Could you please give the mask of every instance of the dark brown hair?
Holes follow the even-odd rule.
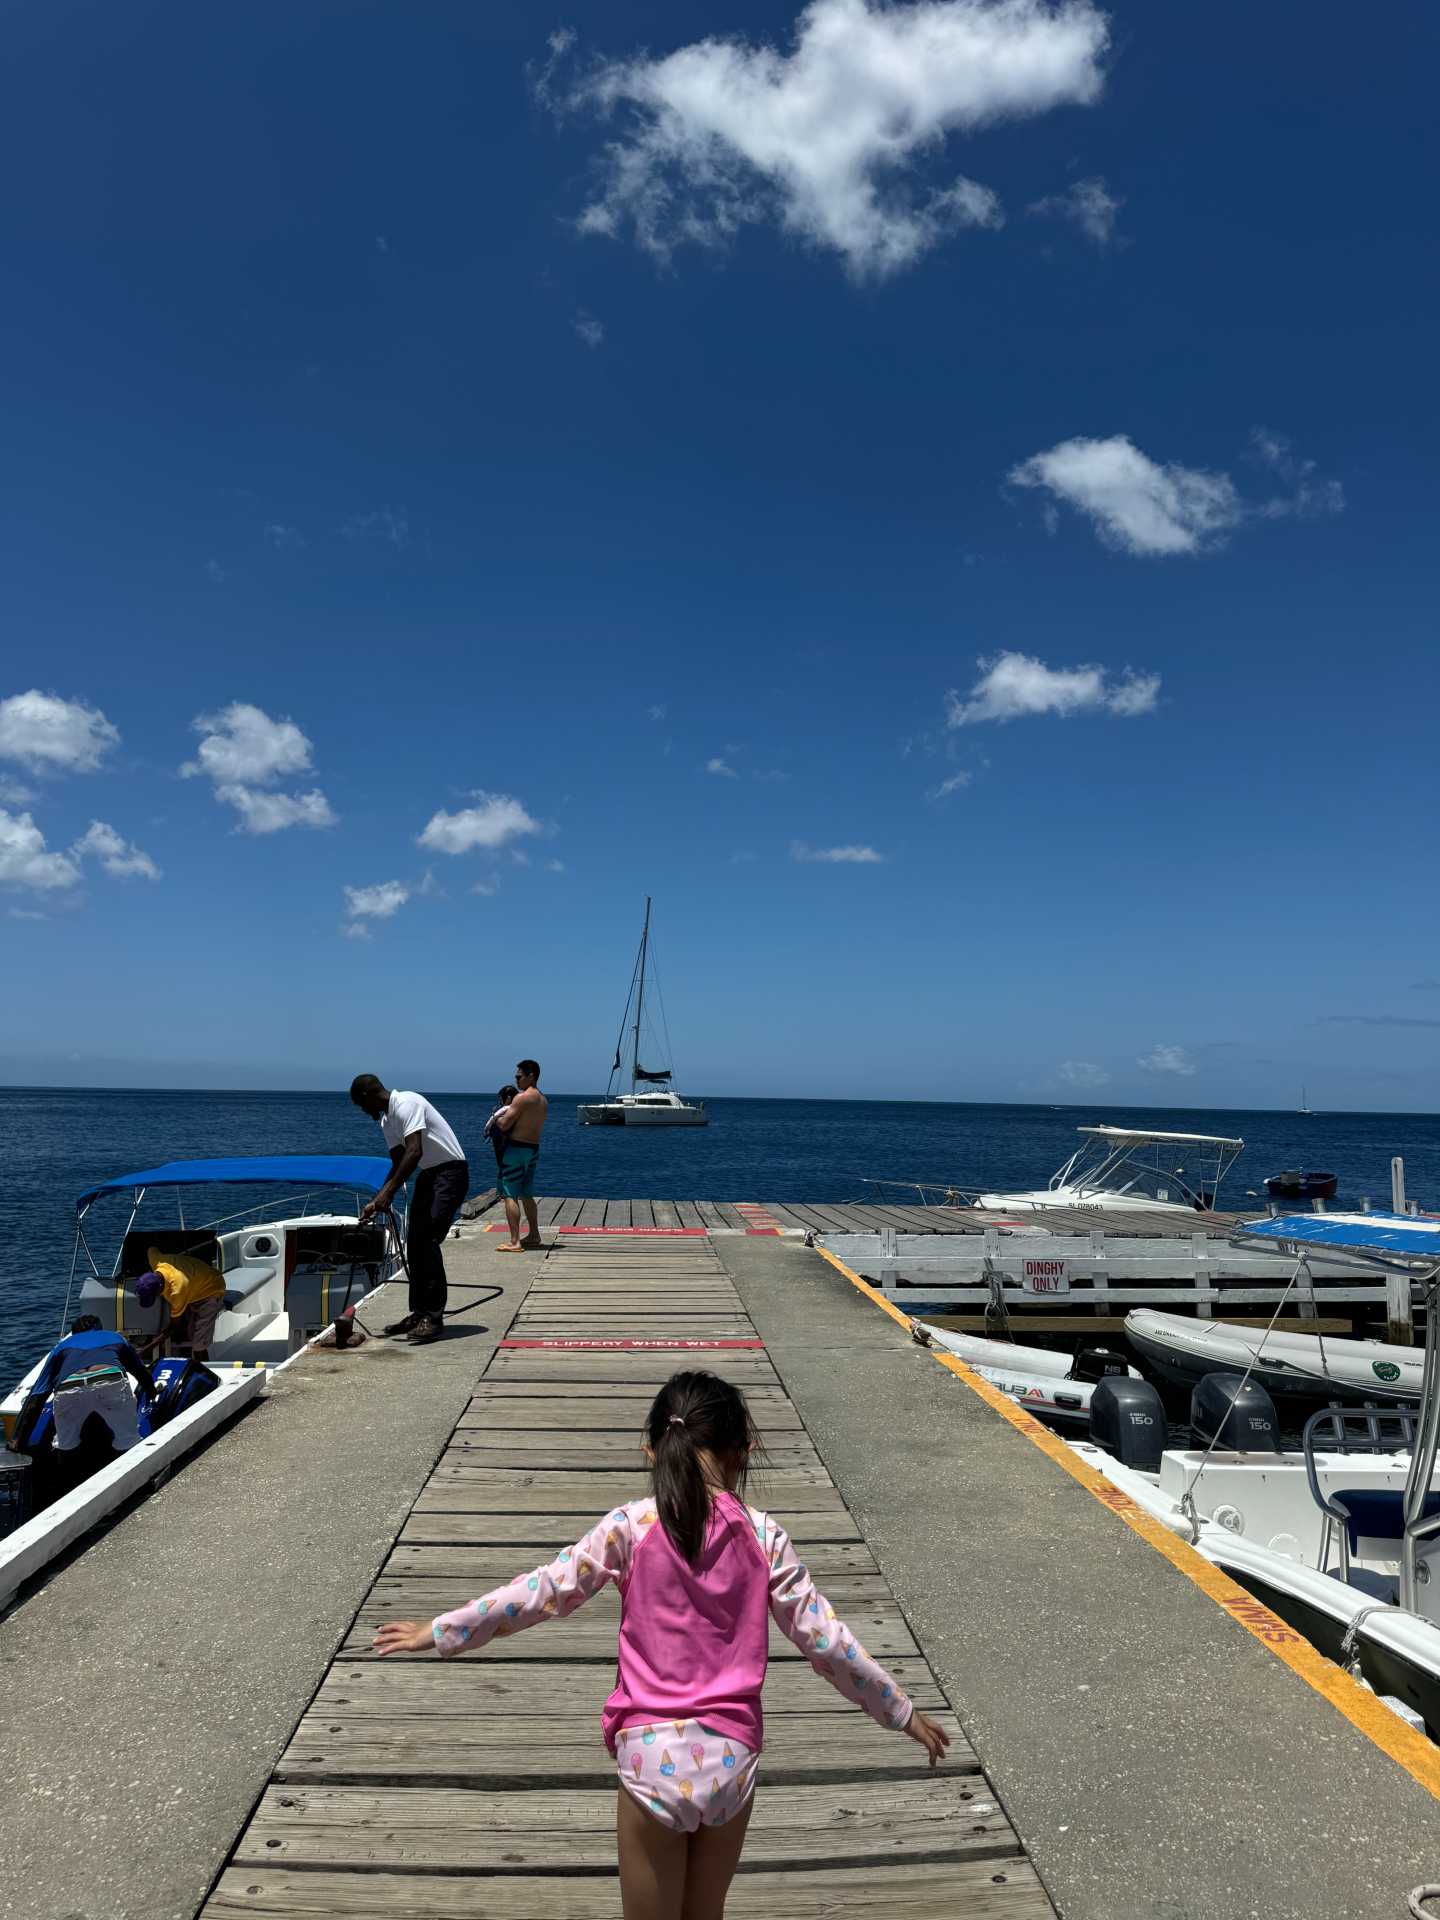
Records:
[[[738,1465],[738,1487],[743,1497],[751,1453],[759,1453],[758,1433],[741,1392],[731,1384],[705,1371],[686,1371],[673,1374],[655,1397],[646,1422],[646,1438],[654,1456],[653,1485],[659,1519],[676,1550],[692,1567],[699,1559],[710,1513],[711,1497],[698,1456],[703,1449],[721,1466]]]

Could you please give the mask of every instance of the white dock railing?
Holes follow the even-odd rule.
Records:
[[[1295,1256],[1283,1249],[1242,1249],[1203,1233],[1165,1237],[1009,1233],[996,1229],[965,1235],[908,1234],[889,1229],[873,1234],[830,1233],[818,1236],[822,1244],[902,1306],[920,1294],[933,1311],[958,1311],[991,1305],[999,1288],[1008,1307],[1039,1312],[1067,1307],[1123,1314],[1138,1306],[1195,1311],[1200,1318],[1212,1318],[1215,1310],[1274,1308],[1289,1289],[1302,1318],[1315,1318],[1328,1306],[1368,1306],[1385,1312],[1389,1341],[1412,1345],[1414,1332],[1411,1278],[1355,1259],[1310,1254],[1292,1290]]]

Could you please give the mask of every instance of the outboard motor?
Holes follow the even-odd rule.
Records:
[[[1213,1443],[1221,1449],[1243,1453],[1280,1451],[1278,1424],[1274,1403],[1262,1386],[1234,1372],[1216,1372],[1205,1375],[1192,1391],[1190,1421],[1196,1445],[1207,1448]]]
[[[1089,1433],[1092,1442],[1117,1458],[1122,1464],[1143,1471],[1158,1471],[1167,1439],[1167,1426],[1161,1398],[1153,1385],[1148,1381],[1123,1374],[1106,1376],[1095,1387],[1090,1406]]]
[[[1077,1349],[1069,1376],[1072,1380],[1095,1383],[1111,1376],[1129,1374],[1129,1364],[1124,1356],[1101,1345],[1085,1344]]]

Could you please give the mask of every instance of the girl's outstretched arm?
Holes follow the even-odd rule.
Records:
[[[513,1634],[548,1618],[568,1615],[611,1582],[619,1582],[628,1568],[635,1541],[630,1508],[614,1509],[572,1547],[563,1550],[550,1562],[430,1622],[393,1621],[380,1627],[372,1646],[381,1655],[425,1650],[432,1645],[441,1658],[479,1649],[493,1638]]]
[[[807,1569],[800,1563],[786,1533],[770,1516],[764,1515],[762,1547],[770,1564],[770,1613],[781,1629],[809,1660],[813,1668],[884,1727],[904,1732],[923,1747],[933,1768],[945,1755],[951,1739],[942,1727],[916,1708],[891,1675],[863,1649],[826,1599],[815,1589]]]

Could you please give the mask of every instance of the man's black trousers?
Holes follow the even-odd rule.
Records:
[[[439,1318],[443,1316],[447,1300],[447,1280],[441,1248],[469,1187],[469,1168],[466,1160],[452,1160],[419,1172],[414,1179],[408,1219],[406,1258],[409,1271],[409,1312]]]

